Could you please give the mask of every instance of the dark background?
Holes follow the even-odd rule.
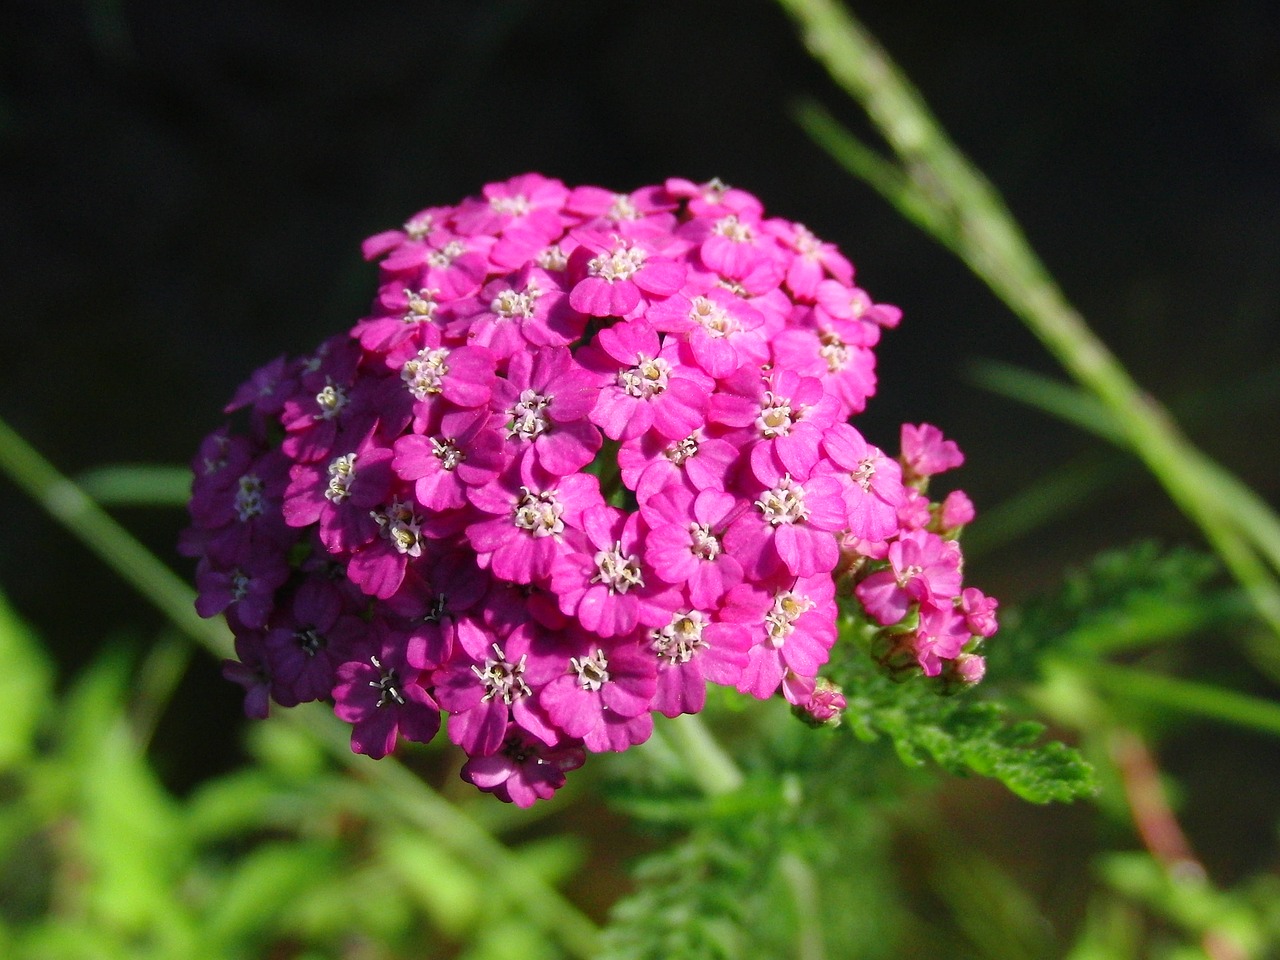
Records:
[[[373,290],[374,271],[359,258],[359,241],[428,205],[454,202],[491,181],[530,171],[625,191],[669,177],[720,178],[758,193],[770,213],[801,221],[849,254],[871,294],[906,311],[880,351],[881,392],[859,424],[873,441],[895,449],[897,423],[934,421],[960,441],[970,460],[958,477],[982,511],[1098,443],[975,387],[964,378],[969,361],[990,357],[1055,372],[1033,338],[959,264],[838,168],[787,117],[795,98],[812,94],[865,136],[865,121],[807,58],[788,20],[767,1],[366,2],[340,5],[239,0],[8,3],[0,44],[0,414],[68,473],[113,462],[186,463],[239,381],[280,352],[300,353],[359,317]],[[1187,409],[1192,437],[1275,501],[1280,292],[1280,5],[1267,0],[1095,3],[876,2],[854,6],[918,85],[948,130],[1001,190],[1067,293],[1148,390]],[[0,583],[72,673],[112,636],[143,644],[160,622],[129,590],[11,487],[0,499]],[[1103,546],[1146,535],[1196,542],[1157,487],[1135,470],[1101,497],[1039,534],[974,559],[968,579],[1016,602]],[[160,760],[178,788],[235,759],[238,693],[197,660],[158,743],[181,743],[187,725],[226,725],[196,760]],[[191,572],[172,552],[181,514],[138,508],[117,512],[156,552]]]

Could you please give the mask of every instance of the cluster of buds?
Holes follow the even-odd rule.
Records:
[[[868,443],[850,422],[876,388],[873,347],[901,315],[856,287],[851,262],[797,223],[765,216],[760,201],[742,190],[676,179],[623,194],[529,174],[486,186],[482,196],[427,210],[364,243],[365,258],[380,261],[380,287],[370,314],[305,357],[278,359],[256,372],[225,408],[239,420],[207,437],[198,454],[184,553],[197,558],[198,611],[226,615],[239,656],[224,671],[246,689],[246,713],[265,717],[270,705],[326,699],[352,728],[352,749],[379,758],[398,742],[432,740],[446,716],[448,737],[469,755],[461,775],[477,787],[522,806],[551,795],[589,751],[620,751],[649,737],[655,712],[671,717],[702,710],[709,681],[764,699],[780,694],[817,723],[837,719],[844,699],[818,675],[837,637],[838,602],[883,629],[882,663],[967,684],[982,676],[976,645],[995,631],[994,601],[962,585],[957,532],[973,515],[962,493],[932,504],[923,491],[928,477],[961,462],[957,448],[932,427],[904,427],[898,460]]]

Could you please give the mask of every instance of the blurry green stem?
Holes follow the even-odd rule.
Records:
[[[572,904],[530,870],[486,830],[389,757],[375,763],[352,753],[346,735],[332,718],[320,724],[314,718],[289,713],[290,721],[319,740],[338,761],[358,770],[367,779],[378,784],[389,806],[439,840],[470,856],[491,877],[510,888],[512,903],[525,905],[530,920],[556,937],[571,955],[581,958],[594,957],[598,935],[595,925]],[[173,624],[220,657],[233,656],[232,637],[221,621],[201,619],[194,610],[194,591],[0,419],[0,468],[41,506],[171,620]]]
[[[159,610],[177,627],[221,657],[234,656],[231,634],[220,621],[204,620],[195,612],[191,588],[159,560],[72,482],[61,474],[23,438],[0,419],[0,468],[49,514]]]
[[[779,859],[779,868],[791,891],[797,919],[798,938],[796,946],[796,957],[800,960],[824,960],[826,954],[819,905],[821,901],[820,892],[812,869],[807,862],[792,852],[784,852]]]
[[[712,797],[732,792],[740,787],[743,781],[743,775],[734,762],[709,732],[699,716],[685,713],[666,724],[665,729],[673,749],[681,759],[685,770],[694,780],[705,794]]]
[[[1119,422],[1128,446],[1143,460],[1181,510],[1200,527],[1273,630],[1280,636],[1280,586],[1255,551],[1259,538],[1242,515],[1264,516],[1274,523],[1274,514],[1243,484],[1222,482],[1230,475],[1189,443],[1157,401],[1144,393],[1066,299],[1032,249],[996,191],[949,140],[920,96],[867,30],[833,0],[777,0],[799,24],[809,51],[852,98],[859,102],[897,156],[895,164],[858,141],[818,106],[801,108],[799,122],[843,164],[964,261],[1016,313],[1077,382],[1097,397]],[[1280,557],[1262,543],[1273,566],[1280,570]]]

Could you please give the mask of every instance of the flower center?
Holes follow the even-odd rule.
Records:
[[[661,358],[649,358],[640,353],[636,366],[619,372],[617,378],[618,385],[630,396],[646,400],[663,393],[667,388],[671,368],[669,363]]]
[[[696,434],[692,434],[676,442],[664,451],[665,457],[678,467],[683,465],[686,460],[696,455],[699,449],[699,442]]]
[[[851,472],[850,477],[856,483],[865,491],[869,490],[871,484],[876,472],[875,460],[869,456],[860,461],[855,470]]]
[[[402,706],[406,702],[399,689],[400,681],[397,671],[393,668],[384,668],[376,656],[371,656],[370,661],[380,673],[378,680],[369,680],[369,686],[379,691],[379,698],[376,705],[379,709],[392,702]]]
[[[432,436],[431,440],[433,454],[440,462],[442,469],[452,472],[466,459],[465,455],[456,445],[454,439],[446,439],[442,441]]]
[[[633,587],[644,587],[644,581],[640,570],[638,557],[633,554],[624,554],[618,540],[611,549],[598,551],[594,559],[598,573],[592,577],[591,583],[603,583],[613,593],[625,593]]]
[[[597,691],[611,679],[607,669],[608,665],[603,650],[598,648],[591,657],[581,659],[574,657],[570,657],[570,666],[578,675],[581,686],[586,690]]]
[[[545,491],[535,494],[526,487],[521,487],[522,495],[515,508],[514,522],[517,527],[529,531],[536,538],[557,535],[563,532],[564,526],[561,517],[564,509],[557,499],[555,491]]]
[[[490,305],[491,312],[505,319],[511,319],[518,317],[529,319],[534,316],[535,302],[542,292],[531,286],[522,292],[511,289],[503,290],[493,300]]]
[[[492,209],[497,213],[518,216],[526,215],[530,212],[531,206],[527,198],[520,193],[512,197],[492,197],[489,202]]]
[[[320,410],[313,418],[317,420],[329,420],[338,415],[348,402],[348,396],[344,388],[327,379],[327,385],[314,397]]]
[[[515,700],[531,694],[531,690],[523,679],[527,655],[523,655],[515,665],[507,661],[501,648],[495,642],[492,646],[496,659],[487,657],[483,669],[473,664],[471,669],[481,681],[486,691],[482,698],[483,703],[500,697],[505,704],[511,704]]]
[[[781,648],[790,634],[794,632],[796,620],[814,606],[814,602],[807,597],[783,590],[776,595],[771,609],[764,619],[768,640],[775,649]]]
[[[531,442],[546,431],[550,425],[547,410],[552,401],[551,397],[542,395],[531,389],[525,389],[516,404],[507,411],[513,421],[507,427],[507,438],[518,438],[522,441]]]
[[[909,582],[922,575],[923,569],[920,565],[913,564],[905,566],[897,575],[896,580],[900,588],[905,588]]]
[[[588,272],[590,276],[603,279],[610,283],[623,280],[628,280],[642,267],[646,254],[642,249],[634,247],[618,247],[607,256],[598,256],[588,261]]]
[[[422,550],[421,519],[415,515],[410,504],[396,500],[384,511],[371,511],[371,515],[379,525],[382,536],[390,541],[399,554],[415,557],[421,556]]]
[[[410,239],[416,241],[421,241],[430,233],[434,225],[434,217],[428,213],[422,213],[403,223],[403,229]]]
[[[721,546],[717,537],[711,533],[710,529],[707,525],[692,523],[688,526],[691,540],[691,550],[694,555],[703,560],[715,560],[721,552]]]
[[[298,644],[300,650],[309,657],[313,657],[327,646],[327,639],[313,627],[308,627],[295,632],[294,637]]]
[[[712,300],[703,296],[696,296],[691,302],[689,318],[703,327],[710,336],[718,338],[727,336],[738,331],[740,326],[734,317]]]
[[[566,268],[568,259],[567,255],[560,246],[556,244],[546,248],[538,253],[534,260],[538,266],[545,270],[552,271],[562,271]]]
[[[741,221],[736,214],[730,214],[718,220],[713,226],[713,233],[724,237],[735,243],[748,243],[754,240],[754,233],[749,225]]]
[[[247,596],[251,578],[237,567],[230,576],[231,588],[234,603],[244,599]]]
[[[687,663],[700,648],[707,645],[701,634],[707,622],[700,611],[695,610],[675,613],[668,625],[652,632],[652,647],[660,659],[666,659],[670,664]]]
[[[633,221],[639,219],[641,215],[639,210],[627,194],[614,194],[613,202],[607,214],[607,218],[616,222],[621,221]]]
[[[835,373],[844,368],[848,363],[850,356],[850,349],[834,332],[828,331],[820,334],[821,347],[818,352],[826,361],[829,372]]]
[[[788,435],[793,422],[792,409],[789,400],[785,398],[775,397],[771,391],[766,391],[761,402],[761,414],[756,420],[755,424],[765,438],[770,438]]]
[[[419,351],[417,355],[405,361],[402,368],[401,377],[410,393],[418,400],[425,401],[432,395],[440,393],[443,385],[443,379],[449,371],[446,361],[449,351],[444,348],[430,348]]]
[[[264,484],[260,478],[252,474],[246,474],[239,478],[235,502],[236,513],[239,520],[245,522],[262,513],[264,508],[263,497]]]
[[[439,291],[435,290],[423,289],[416,292],[405,290],[408,303],[408,311],[402,316],[402,321],[407,324],[431,321],[439,304],[434,300]]]
[[[353,452],[333,459],[328,467],[329,481],[323,496],[336,505],[344,502],[350,494],[350,489],[355,477],[354,466],[357,454]]]
[[[451,240],[441,248],[432,252],[426,258],[429,266],[440,269],[447,268],[459,257],[466,252],[466,247],[461,241]]]
[[[802,486],[798,484],[787,474],[782,477],[776,486],[764,492],[760,500],[755,501],[755,505],[759,507],[767,522],[774,526],[798,523],[808,518],[808,511],[804,502],[804,491]]]

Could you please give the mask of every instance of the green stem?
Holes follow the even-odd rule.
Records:
[[[778,867],[791,891],[793,903],[796,912],[798,936],[796,946],[796,960],[824,960],[826,955],[820,910],[820,892],[812,869],[808,863],[793,852],[784,852],[779,858]]]
[[[664,726],[672,747],[681,758],[684,769],[694,780],[705,794],[712,797],[729,793],[738,789],[744,781],[743,775],[732,759],[723,749],[697,715],[687,714],[678,717]]]
[[[59,472],[4,421],[0,419],[0,468],[51,516],[159,610],[184,633],[200,642],[218,657],[234,656],[231,634],[221,621],[205,620],[198,615],[193,607],[194,594],[190,587],[162,563],[77,486]]]
[[[525,906],[529,920],[558,939],[570,954],[583,959],[595,956],[599,933],[590,919],[531,870],[496,838],[390,757],[374,762],[351,752],[346,733],[332,716],[316,717],[288,711],[287,720],[321,743],[335,759],[377,785],[390,809],[481,866],[486,873],[509,890],[512,904]],[[0,468],[39,504],[177,626],[219,658],[233,655],[231,636],[222,621],[201,619],[194,609],[194,591],[0,419]]]
[[[1270,539],[1259,544],[1257,519],[1265,515],[1271,532],[1275,515],[1253,495],[1241,496],[1242,484],[1221,482],[1232,477],[1188,442],[1162,407],[1138,386],[1067,300],[1031,248],[995,189],[949,140],[918,93],[866,29],[832,0],[777,0],[799,25],[809,51],[852,98],[859,102],[897,156],[900,167],[880,159],[816,108],[808,107],[799,120],[844,163],[965,262],[1015,312],[1066,370],[1116,417],[1129,447],[1143,460],[1181,510],[1199,526],[1275,633],[1280,636],[1280,586],[1256,553],[1259,546],[1279,570],[1280,562]],[[1254,517],[1251,525],[1240,516],[1244,510]]]
[[[1128,699],[1143,701],[1173,710],[1196,714],[1275,736],[1280,736],[1280,704],[1211,685],[1149,672],[1141,669],[1084,659],[1071,663],[1071,668],[1090,678],[1100,686]]]

